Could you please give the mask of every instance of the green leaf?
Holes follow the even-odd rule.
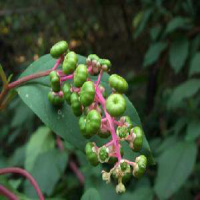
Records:
[[[160,33],[162,29],[161,26],[154,26],[156,27],[152,27],[150,30],[150,36],[152,41],[156,41],[157,40]]]
[[[48,195],[49,196],[53,191],[54,187],[63,173],[66,167],[68,158],[66,152],[62,152],[58,150],[54,149],[52,150],[47,152],[39,155],[32,170],[31,171],[32,176],[35,178],[42,192]],[[25,187],[25,192],[27,196],[36,197],[36,194],[34,189],[32,185],[27,181],[26,180]]]
[[[87,190],[82,197],[81,200],[101,200],[99,193],[96,189],[92,188],[91,188]]]
[[[200,52],[197,52],[193,57],[190,64],[189,76],[191,76],[196,73],[200,73]]]
[[[196,143],[180,141],[182,142],[176,143],[178,144],[173,145],[169,148],[162,154],[161,155],[158,160],[158,174],[156,180],[155,187],[155,191],[159,198],[160,199],[167,199],[179,189],[185,182],[188,178],[192,172],[195,162],[197,154],[197,148],[195,144]]]
[[[168,103],[168,107],[171,108],[177,107],[184,99],[191,97],[197,93],[200,88],[200,80],[198,79],[191,79],[181,84],[174,89]]]
[[[55,141],[53,137],[50,132],[50,129],[46,127],[40,127],[31,137],[27,145],[26,150],[25,168],[27,171],[31,171],[33,168],[36,160],[39,155],[50,150],[51,149],[53,149],[55,145]]]
[[[181,70],[184,65],[188,55],[189,49],[189,42],[187,38],[188,37],[183,36],[178,38],[177,38],[173,41],[172,42],[170,48],[169,54],[170,64],[173,69],[174,69],[175,73],[177,73]]]
[[[143,65],[145,66],[143,67],[146,67],[153,64],[157,61],[161,54],[165,49],[167,47],[167,43],[163,42],[159,42],[151,44],[145,55],[144,61]]]
[[[133,193],[128,193],[128,191],[119,199],[121,200],[148,200],[146,199],[151,200],[153,199],[153,190],[149,187],[142,187],[140,188],[139,188],[133,191]]]
[[[80,130],[78,124],[78,118],[74,116],[71,107],[65,102],[62,108],[56,108],[51,105],[48,100],[47,95],[50,90],[49,83],[49,77],[44,77],[39,79],[31,81],[27,84],[20,87],[17,90],[20,97],[25,103],[44,123],[47,126],[54,132],[73,145],[80,150],[84,151],[85,145],[88,140],[87,140],[80,134]],[[50,55],[45,55],[35,62],[28,67],[22,75],[22,77],[41,71],[44,71],[52,68],[55,63],[55,59],[52,59]],[[130,101],[126,97],[127,105],[127,109],[126,114],[130,115],[131,118],[135,126],[136,125],[141,126],[141,123],[138,114],[136,110]],[[142,151],[153,163],[153,158],[146,138],[144,144]],[[108,92],[111,92],[108,82],[109,75],[105,73],[102,78],[101,84],[105,87]],[[79,63],[85,63],[85,57],[78,55]],[[95,137],[97,144],[102,143],[102,139]],[[96,80],[98,77],[91,77],[92,80]]]
[[[187,127],[187,133],[185,137],[186,140],[189,141],[193,141],[197,139],[199,136],[200,138],[200,125],[199,121],[193,121],[189,123]]]
[[[179,16],[174,18],[168,23],[168,24],[166,28],[165,33],[168,34],[180,28],[187,28],[190,22],[189,19],[187,19]]]

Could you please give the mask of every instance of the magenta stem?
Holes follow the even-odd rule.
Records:
[[[60,58],[56,61],[56,63],[52,69],[52,70],[56,70],[61,63],[63,59],[62,57]]]
[[[18,198],[15,194],[11,192],[6,188],[4,186],[0,185],[0,194],[6,197],[10,200],[18,200]]]
[[[120,150],[120,146],[115,130],[113,120],[109,114],[106,109],[105,102],[105,100],[99,88],[97,86],[96,88],[96,94],[98,98],[100,103],[101,103],[103,109],[109,125],[112,138],[113,142],[115,146],[116,154],[117,159],[118,157],[118,162],[120,162],[121,158]]]
[[[20,168],[12,167],[8,168],[6,168],[0,169],[0,175],[11,173],[14,173],[19,174],[27,178],[31,183],[35,189],[39,198],[39,200],[44,200],[44,197],[37,183],[33,177],[26,171]]]
[[[101,70],[99,75],[98,78],[97,82],[96,83],[97,88],[98,87],[100,83],[103,73],[103,70]]]

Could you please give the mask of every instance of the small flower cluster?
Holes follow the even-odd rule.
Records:
[[[137,178],[143,175],[146,169],[147,163],[147,158],[143,155],[138,156],[135,160],[135,162],[127,160],[123,158],[123,150],[121,144],[124,141],[128,142],[130,147],[133,151],[138,152],[141,150],[143,142],[143,132],[141,128],[137,126],[134,127],[132,122],[129,116],[124,116],[124,112],[126,111],[126,101],[123,95],[128,89],[128,84],[125,79],[115,74],[111,75],[109,78],[109,85],[113,92],[107,97],[105,88],[100,84],[102,78],[103,72],[109,72],[112,63],[108,60],[99,58],[96,54],[90,54],[86,60],[86,64],[78,64],[78,56],[73,52],[68,50],[68,44],[64,40],[56,44],[52,47],[50,52],[51,56],[58,59],[50,74],[51,90],[48,96],[50,102],[56,106],[61,106],[65,101],[70,105],[75,116],[79,117],[79,126],[83,136],[88,139],[95,135],[97,135],[102,138],[109,138],[111,135],[111,140],[100,148],[93,142],[88,142],[86,145],[85,150],[87,158],[91,165],[96,166],[100,163],[109,163],[114,165],[109,172],[102,171],[102,179],[109,183],[112,178],[117,180],[116,192],[121,193],[125,191],[125,183],[129,180],[132,175]],[[92,81],[91,76],[98,76],[96,81]],[[62,70],[57,69],[62,62]],[[73,79],[73,83],[66,82]]]

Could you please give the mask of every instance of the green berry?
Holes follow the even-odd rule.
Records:
[[[143,155],[142,155],[136,158],[136,166],[134,167],[133,174],[136,178],[139,178],[145,173],[147,165],[147,158]]]
[[[135,127],[132,129],[131,128],[131,133],[132,133],[134,137],[133,142],[132,149],[137,152],[141,150],[142,149],[143,139],[143,132],[141,128],[137,126]]]
[[[98,62],[102,69],[102,70],[107,71],[109,71],[111,67],[111,63],[110,60],[106,59],[99,59],[99,61]]]
[[[51,56],[54,58],[58,58],[62,55],[67,52],[68,48],[68,43],[65,41],[61,41],[53,45],[50,51]]]
[[[60,80],[59,76],[58,76],[56,71],[52,71],[49,75],[50,79],[51,87],[54,92],[59,92],[60,90]]]
[[[120,167],[123,172],[127,170],[129,166],[130,165],[126,162],[122,162],[121,164],[120,162]]]
[[[65,100],[66,100],[68,104],[71,104],[71,96],[72,92],[71,91],[71,87],[69,83],[65,83],[63,86],[62,90],[63,90]]]
[[[115,90],[116,91],[120,93],[125,93],[128,89],[128,84],[125,79],[120,76],[116,74],[114,74],[110,76],[109,79],[109,83],[112,89],[113,87]]]
[[[107,98],[106,103],[106,109],[109,114],[114,117],[116,117],[120,116],[125,112],[126,108],[126,102],[124,98],[121,94],[112,94]]]
[[[128,167],[122,178],[122,182],[125,183],[127,183],[130,179],[132,175],[131,172],[131,168],[129,165],[129,169]]]
[[[86,106],[84,107],[91,105],[93,103],[96,92],[95,91],[95,87],[93,82],[91,81],[86,81],[83,85],[80,92],[80,100],[83,106]]]
[[[99,151],[99,158],[101,162],[105,162],[108,161],[109,157],[109,152],[108,154],[109,151],[107,147],[101,147]]]
[[[124,123],[124,125],[128,127],[129,131],[132,127],[133,129],[133,124],[129,116],[124,116],[120,118],[120,121]]]
[[[77,116],[81,116],[82,112],[82,106],[79,99],[79,95],[78,94],[74,92],[73,94],[72,92],[70,99],[71,105],[73,112],[75,115],[75,116],[79,117]]]
[[[97,153],[96,153],[94,145],[92,142],[88,142],[86,145],[85,150],[86,156],[88,160],[91,164],[91,165],[96,166],[99,164]]]
[[[65,57],[62,68],[63,68],[63,72],[68,75],[69,74],[71,74],[75,71],[78,60],[78,58],[76,54],[77,53],[75,53],[71,51],[71,52],[68,53]]]
[[[64,97],[58,95],[51,91],[50,91],[48,95],[48,98],[51,103],[55,106],[62,106],[62,105],[64,102]]]
[[[74,75],[74,83],[75,87],[81,87],[85,81],[86,81],[88,77],[88,73],[86,65],[82,64],[80,64],[76,69]]]
[[[92,111],[89,111],[86,117],[81,117],[79,120],[79,124],[81,132],[82,133],[84,137],[89,138],[96,134],[99,130],[101,125],[101,117],[99,113],[95,110],[90,110]]]
[[[124,126],[118,126],[116,132],[116,133],[120,139],[124,139],[129,135],[129,131],[128,127]]]
[[[98,61],[99,59],[99,57],[95,54],[91,54],[88,56],[88,60],[94,61],[92,60],[94,60]]]

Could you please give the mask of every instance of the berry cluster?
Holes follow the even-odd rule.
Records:
[[[130,147],[133,151],[138,152],[141,150],[143,142],[143,131],[139,126],[134,127],[132,122],[129,116],[123,116],[126,109],[126,101],[123,95],[128,89],[128,84],[125,79],[115,74],[111,75],[109,78],[109,84],[112,89],[112,93],[107,98],[107,95],[104,87],[100,84],[103,72],[109,72],[112,63],[106,59],[100,59],[96,54],[90,54],[86,60],[86,65],[82,64],[78,64],[78,58],[76,53],[68,50],[68,44],[64,41],[60,41],[51,48],[50,52],[51,56],[58,59],[50,74],[51,90],[48,96],[50,102],[56,106],[61,106],[65,101],[70,105],[75,116],[80,117],[79,122],[80,129],[83,136],[88,139],[95,135],[97,135],[102,138],[107,138],[111,136],[111,140],[100,148],[93,142],[88,142],[86,145],[85,150],[87,158],[91,165],[96,166],[100,163],[110,163],[114,165],[109,172],[102,171],[102,178],[109,184],[111,177],[117,180],[116,192],[121,193],[125,191],[124,183],[130,179],[131,175],[138,178],[144,174],[147,164],[147,158],[143,155],[138,156],[133,162],[123,158],[123,150],[120,143],[124,141],[128,142]],[[98,76],[97,81],[93,82],[90,76]],[[58,70],[57,68],[60,63],[62,63],[62,70]],[[73,80],[73,83],[65,82],[68,80]]]

